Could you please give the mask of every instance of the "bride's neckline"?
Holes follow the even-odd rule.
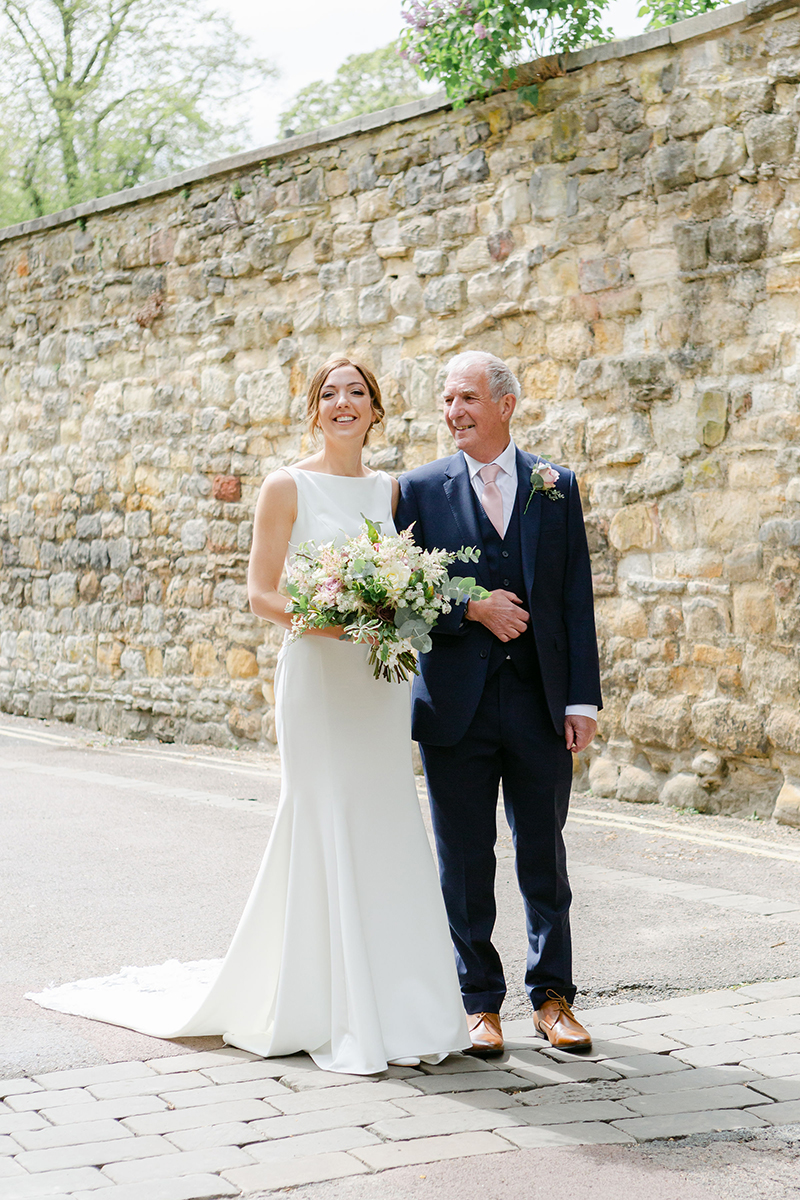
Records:
[[[293,466],[292,469],[308,475],[322,478],[345,479],[357,481],[361,482],[371,480],[379,477],[382,472],[374,471],[368,475],[362,476],[350,476],[324,472],[310,471],[304,468],[297,466]]]

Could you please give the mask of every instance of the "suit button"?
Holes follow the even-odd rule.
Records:
[[[503,582],[504,586],[508,587],[510,584],[510,580],[508,579],[504,579]]]
[[[509,552],[503,549],[502,553],[502,557],[507,558],[509,557]]]
[[[480,653],[480,657],[485,660],[488,656],[488,651],[486,650],[481,650]]]

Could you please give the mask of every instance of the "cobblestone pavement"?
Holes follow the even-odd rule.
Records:
[[[323,1073],[305,1055],[266,1060],[229,1048],[54,1072],[0,1082],[0,1200],[54,1196],[89,1197],[100,1191],[111,1200],[184,1200],[263,1193],[290,1187],[442,1161],[547,1148],[632,1144],[720,1131],[764,1130],[800,1121],[800,978],[695,994],[655,1003],[632,1002],[590,1011],[593,1053],[579,1056],[558,1052],[534,1037],[529,1019],[506,1022],[507,1051],[501,1059],[484,1062],[456,1054],[437,1066],[394,1068],[375,1078]]]

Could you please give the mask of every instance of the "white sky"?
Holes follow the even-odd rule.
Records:
[[[253,38],[256,52],[271,61],[282,71],[280,80],[252,96],[253,149],[279,139],[278,114],[299,89],[314,80],[332,78],[338,66],[348,55],[373,50],[393,40],[401,31],[400,0],[267,0],[259,4],[251,0],[212,0],[213,7],[230,14],[239,29]],[[617,37],[631,36],[643,30],[647,20],[635,16],[642,0],[610,0],[606,19]]]

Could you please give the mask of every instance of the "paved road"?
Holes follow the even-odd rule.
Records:
[[[0,726],[0,793],[3,815],[0,867],[6,884],[0,922],[2,961],[0,980],[0,1079],[125,1060],[139,1061],[216,1045],[210,1038],[168,1045],[125,1031],[43,1011],[22,999],[25,990],[113,971],[124,965],[221,956],[243,906],[269,833],[279,790],[278,763],[263,753],[130,744],[73,729],[4,717]],[[632,806],[577,796],[567,832],[575,895],[574,920],[576,960],[584,1008],[595,1008],[627,1000],[659,1001],[692,992],[800,975],[800,831]],[[502,1156],[507,1183],[496,1195],[536,1197],[536,1190],[518,1190],[523,1177],[538,1176],[537,1157],[572,1155],[570,1171],[585,1171],[603,1197],[625,1161],[647,1191],[626,1189],[631,1196],[759,1197],[754,1181],[768,1161],[772,1198],[799,1194],[780,1190],[784,1166],[794,1155],[792,1135],[758,1133],[707,1146],[682,1143],[674,1163],[667,1151],[620,1147],[557,1151],[525,1151]],[[486,1180],[498,1179],[495,1163],[472,1157],[465,1165],[435,1164],[422,1171],[393,1171],[399,1190],[380,1191],[378,1176],[337,1183],[335,1198],[422,1195],[487,1196]],[[507,830],[501,822],[498,941],[510,978],[507,1017],[528,1015],[520,984],[524,954],[522,921]],[[302,1191],[309,1200],[326,1200],[335,1193],[324,1183]],[[662,1188],[687,1169],[690,1153],[693,1166],[675,1193]]]

